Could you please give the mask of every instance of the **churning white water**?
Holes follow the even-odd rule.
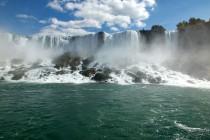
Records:
[[[115,70],[110,72],[110,78],[105,82],[121,84],[135,84],[135,82],[132,75],[134,75],[139,71],[145,75],[141,82],[144,84],[151,84],[151,79],[162,79],[157,84],[165,85],[197,87],[210,88],[210,82],[205,80],[200,80],[189,76],[180,72],[170,70],[165,63],[172,58],[171,52],[175,50],[176,42],[176,32],[165,33],[165,40],[161,42],[154,42],[148,47],[139,31],[128,31],[114,34],[109,34],[101,32],[96,34],[92,34],[84,36],[76,36],[76,37],[56,35],[35,35],[31,37],[27,37],[15,35],[8,33],[0,33],[0,78],[7,81],[16,82],[28,82],[51,83],[85,83],[94,82],[92,79],[93,75],[89,77],[86,77],[81,74],[82,68],[82,61],[76,70],[71,70],[70,66],[68,67],[58,69],[54,67],[53,59],[65,52],[69,51],[83,58],[94,57],[94,61],[89,64],[89,67],[93,67],[97,69],[101,69],[108,67]],[[23,76],[17,80],[12,79],[14,72],[19,73]],[[61,75],[59,72],[62,70]]]

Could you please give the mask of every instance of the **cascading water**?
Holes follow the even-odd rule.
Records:
[[[140,40],[139,33],[136,31],[128,31],[124,32],[118,33],[108,36],[106,39],[104,45],[104,47],[108,47],[112,48],[117,47],[123,47],[128,48],[126,47],[138,48],[140,45],[139,38]]]
[[[176,32],[165,32],[165,41],[161,44],[155,43],[151,44],[149,50],[145,49],[144,37],[137,31],[128,31],[114,34],[109,34],[101,32],[84,36],[77,36],[73,37],[69,36],[61,36],[37,35],[30,37],[24,37],[6,33],[0,33],[0,40],[1,57],[0,66],[0,79],[8,81],[34,82],[51,83],[79,83],[99,81],[114,83],[125,84],[141,83],[148,84],[150,83],[155,84],[160,84],[181,86],[204,87],[210,87],[210,82],[196,79],[182,73],[170,70],[162,66],[162,63],[166,58],[161,55],[167,56],[165,49],[168,46],[172,46],[176,40]],[[8,54],[4,55],[5,50],[9,48]],[[3,65],[3,60],[10,62]],[[31,61],[26,63],[25,60],[31,59]],[[164,60],[159,61],[160,58]],[[60,55],[64,52],[63,56]],[[11,56],[8,58],[5,56]]]

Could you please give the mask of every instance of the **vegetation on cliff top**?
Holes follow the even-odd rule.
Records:
[[[179,31],[183,31],[188,28],[196,25],[210,25],[210,19],[209,21],[205,21],[205,20],[198,18],[193,18],[195,17],[191,18],[190,17],[189,21],[183,21],[177,24],[177,30]]]

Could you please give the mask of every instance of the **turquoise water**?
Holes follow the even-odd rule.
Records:
[[[210,139],[210,90],[204,89],[183,88],[162,86],[142,85],[132,85],[124,86],[112,84],[83,84],[79,85],[67,84],[35,84],[13,83],[0,83],[0,140],[76,140],[126,140],[155,139],[165,140],[176,139],[193,139]]]

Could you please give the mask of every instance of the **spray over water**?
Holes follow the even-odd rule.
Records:
[[[73,36],[75,37],[65,36],[35,35],[31,37],[27,37],[19,36],[7,33],[1,33],[0,48],[0,55],[1,59],[0,70],[0,76],[2,80],[21,82],[61,83],[82,83],[99,81],[100,82],[106,82],[122,84],[132,84],[136,83],[151,84],[157,84],[181,86],[204,87],[210,87],[210,82],[204,80],[200,80],[174,70],[176,56],[179,52],[176,32],[164,32],[164,34],[152,36],[149,31],[128,31],[112,34],[108,34],[103,32],[82,36]]]

